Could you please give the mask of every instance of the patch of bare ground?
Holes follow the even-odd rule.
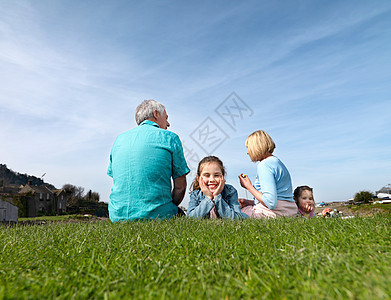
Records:
[[[391,213],[391,205],[383,204],[378,204],[374,205],[370,203],[371,204],[351,205],[344,205],[333,203],[331,203],[324,207],[319,207],[315,208],[315,213],[321,212],[326,208],[330,208],[333,210],[335,209],[340,212],[345,216],[350,216],[348,215],[364,217],[374,216],[380,214],[387,214]]]

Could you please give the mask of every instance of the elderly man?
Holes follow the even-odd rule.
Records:
[[[186,188],[186,176],[190,171],[186,163],[181,142],[175,133],[165,130],[170,126],[165,108],[162,104],[153,100],[145,100],[137,107],[135,116],[138,127],[130,130],[119,135],[115,141],[110,154],[110,162],[107,174],[113,178],[113,184],[109,204],[109,214],[111,221],[165,218],[172,218],[178,214],[178,206],[183,199]],[[171,177],[175,186],[172,188]]]

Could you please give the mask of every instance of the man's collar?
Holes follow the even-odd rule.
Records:
[[[139,126],[144,125],[150,125],[155,127],[160,128],[158,124],[152,121],[148,120],[145,120],[139,124]]]

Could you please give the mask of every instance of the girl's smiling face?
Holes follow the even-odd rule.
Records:
[[[300,209],[301,210],[305,212],[309,212],[313,210],[314,206],[314,201],[313,194],[311,191],[307,190],[303,190],[298,198],[298,205]]]
[[[206,163],[202,166],[202,170],[200,176],[199,175],[198,180],[200,180],[199,176],[200,177],[202,178],[206,185],[212,193],[217,189],[223,177],[223,175],[222,171],[220,167],[217,163],[211,162],[210,163]]]

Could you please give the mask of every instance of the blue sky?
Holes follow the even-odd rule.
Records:
[[[99,192],[103,201],[107,201],[112,183],[106,172],[111,145],[118,134],[136,126],[134,119],[134,109],[143,99],[156,99],[166,106],[172,130],[180,136],[186,147],[201,158],[206,154],[191,136],[207,117],[218,125],[228,138],[212,152],[223,160],[228,171],[227,181],[238,188],[240,197],[247,194],[238,185],[237,175],[243,172],[254,178],[256,168],[246,155],[245,140],[252,131],[263,129],[271,135],[277,146],[275,153],[290,170],[294,186],[307,184],[313,187],[316,201],[346,200],[361,190],[376,191],[391,181],[391,1],[94,1],[0,1],[0,160],[15,171],[40,176],[46,172],[44,179],[58,187],[69,183]],[[232,128],[215,111],[233,91],[254,112],[241,117]],[[189,185],[194,177],[188,176]]]

